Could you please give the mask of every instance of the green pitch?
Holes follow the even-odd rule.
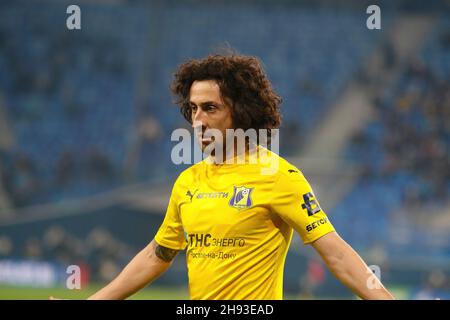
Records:
[[[85,299],[101,288],[101,286],[90,286],[84,289],[78,290],[70,290],[61,287],[49,288],[40,288],[18,287],[5,286],[1,285],[0,288],[0,300],[47,300],[51,296],[63,299]],[[189,299],[187,288],[171,288],[154,287],[150,288],[146,288],[140,291],[128,299],[143,300],[180,300]]]
[[[101,285],[93,286],[79,290],[69,290],[63,287],[45,288],[15,287],[0,285],[0,300],[47,300],[51,296],[63,299],[85,299],[97,291],[102,287]],[[153,287],[146,288],[140,291],[128,299],[135,300],[188,300],[189,298],[187,288],[160,287],[152,286]],[[388,289],[395,295],[397,299],[409,299],[409,291],[406,287],[395,286]],[[284,300],[325,299],[349,299],[349,297],[312,297],[284,294]]]
[[[63,287],[47,288],[13,287],[0,285],[0,300],[47,300],[51,296],[56,298],[76,300],[80,300],[85,299],[103,287],[98,285],[79,290],[69,290]],[[189,300],[189,297],[187,288],[159,287],[154,286],[154,287],[145,288],[128,299],[133,300]],[[288,294],[283,298],[290,300],[295,300],[300,298],[297,296]]]

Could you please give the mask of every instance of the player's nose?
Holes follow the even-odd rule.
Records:
[[[206,127],[207,125],[206,113],[199,108],[198,108],[193,116],[192,121],[192,126],[195,130],[198,127],[203,128],[201,127]]]
[[[201,121],[197,120],[195,120],[192,122],[192,126],[194,130],[195,135],[198,136],[202,136],[206,128],[205,124]]]
[[[193,115],[192,121],[194,125],[195,122],[200,122],[204,123],[206,119],[206,112],[204,112],[201,108],[197,108],[197,109]]]

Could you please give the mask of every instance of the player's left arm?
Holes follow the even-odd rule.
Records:
[[[314,248],[318,252],[329,269],[335,276],[339,280],[349,288],[362,299],[377,299],[386,300],[395,299],[393,295],[387,290],[369,268],[363,260],[354,249],[335,232],[328,233],[311,243]]]

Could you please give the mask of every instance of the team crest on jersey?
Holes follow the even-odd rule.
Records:
[[[244,186],[237,186],[239,187],[234,186],[234,192],[232,197],[229,202],[229,206],[239,209],[243,209],[248,208],[252,206],[251,194],[254,188],[248,188]]]

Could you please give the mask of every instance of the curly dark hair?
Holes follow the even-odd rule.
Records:
[[[263,129],[269,130],[280,127],[281,121],[280,106],[282,99],[273,89],[264,71],[258,58],[254,57],[232,54],[234,55],[211,55],[203,59],[195,60],[190,60],[180,66],[175,74],[171,89],[177,99],[176,103],[180,106],[180,110],[186,120],[192,123],[189,96],[191,86],[194,81],[209,80],[217,81],[223,99],[230,104],[234,127],[246,130],[252,128],[256,130]]]

